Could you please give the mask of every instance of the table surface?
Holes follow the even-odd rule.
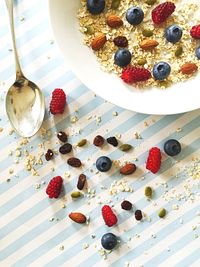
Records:
[[[43,266],[47,267],[70,266],[90,267],[95,266],[143,266],[147,267],[168,266],[185,267],[200,266],[200,168],[199,160],[200,152],[200,114],[199,109],[190,113],[171,116],[151,116],[127,111],[105,101],[86,88],[65,65],[53,38],[48,17],[48,0],[36,1],[18,0],[15,4],[15,20],[18,50],[24,73],[41,87],[45,95],[47,108],[43,127],[37,135],[29,139],[22,139],[13,132],[6,116],[4,105],[6,91],[14,79],[14,70],[13,55],[7,16],[4,1],[0,1],[0,14],[1,18],[0,33],[0,178],[0,250],[1,267],[13,266],[17,267],[30,266]],[[81,170],[75,170],[66,165],[67,156],[56,155],[54,160],[46,162],[43,155],[49,147],[57,151],[59,147],[56,132],[60,130],[66,131],[69,135],[69,142],[73,144],[86,137],[89,144],[83,148],[74,148],[74,155],[80,158],[84,164]],[[145,163],[149,149],[153,146],[159,146],[163,151],[163,143],[170,138],[179,139],[182,145],[182,152],[175,158],[170,158],[163,154],[161,170],[155,175],[145,170]],[[96,172],[94,163],[100,155],[109,155],[116,165],[128,161],[135,162],[138,167],[136,173],[128,177],[121,177],[114,166],[109,173],[100,174]],[[57,87],[63,88],[67,95],[68,106],[64,114],[56,117],[49,114],[48,109],[52,90]],[[117,135],[121,143],[131,143],[135,149],[125,154],[107,144],[100,150],[92,145],[93,139],[98,133],[106,137]],[[61,175],[64,179],[64,191],[61,198],[54,200],[49,200],[45,192],[48,181],[55,175]],[[120,239],[119,248],[109,253],[102,250],[100,242],[102,234],[113,231]],[[76,188],[77,178],[81,171],[87,175],[89,189],[81,199],[74,201],[70,195]],[[101,215],[102,204],[112,205],[118,217],[118,225],[110,228],[104,225]],[[137,223],[132,212],[123,211],[120,206],[123,199],[130,200],[134,205],[134,209],[141,209],[145,215],[144,221]],[[72,211],[79,211],[91,217],[89,224],[84,226],[73,223],[67,216]],[[144,187],[150,185],[154,191],[152,200],[147,200],[144,195]],[[157,212],[162,207],[167,209],[166,219],[159,219]],[[119,191],[114,195],[110,194],[111,187]],[[137,138],[137,133],[142,137]]]

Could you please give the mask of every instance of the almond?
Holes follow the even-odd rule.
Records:
[[[140,43],[140,47],[144,50],[151,50],[158,46],[159,44],[156,40],[150,39],[146,39],[144,40]]]
[[[123,25],[123,22],[121,18],[115,15],[109,15],[107,18],[107,22],[108,26],[110,26],[112,28],[117,28]]]
[[[91,45],[92,49],[96,51],[102,48],[106,42],[107,40],[106,35],[102,33],[101,33],[97,35],[92,41]]]
[[[187,74],[188,75],[192,74],[198,70],[198,66],[194,63],[187,62],[189,63],[184,63],[186,64],[182,65],[180,70],[183,74]]]
[[[77,212],[73,212],[75,213],[70,213],[69,216],[70,219],[77,223],[82,224],[86,222],[86,216],[81,213]]]
[[[127,163],[127,164],[123,166],[120,170],[120,173],[124,175],[129,175],[135,172],[136,170],[136,165],[132,163]]]

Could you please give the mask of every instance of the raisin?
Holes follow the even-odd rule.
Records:
[[[62,131],[60,131],[57,135],[58,139],[62,142],[64,143],[68,141],[68,137],[66,133]]]
[[[141,210],[136,210],[135,213],[135,218],[137,221],[141,221],[143,217],[142,212]]]
[[[73,157],[71,158],[69,158],[67,162],[70,166],[75,167],[80,167],[82,164],[80,160],[80,159]]]
[[[72,145],[68,143],[67,143],[63,145],[59,148],[59,152],[62,154],[66,154],[71,152],[72,150]]]
[[[108,139],[107,137],[107,142],[115,147],[119,146],[118,145],[118,142],[116,138],[117,137],[109,137]]]
[[[84,174],[80,174],[77,185],[77,187],[80,191],[81,190],[83,189],[86,182],[86,176]]]
[[[53,157],[53,151],[50,149],[48,149],[45,155],[45,159],[48,161],[52,159]]]
[[[124,200],[121,204],[121,208],[125,210],[131,210],[132,208],[132,203],[126,200]]]
[[[113,41],[116,46],[121,47],[127,47],[128,45],[128,41],[126,37],[124,36],[119,36],[115,38],[114,39]]]
[[[93,144],[98,147],[99,147],[103,146],[104,142],[104,138],[102,136],[98,135],[94,138]]]

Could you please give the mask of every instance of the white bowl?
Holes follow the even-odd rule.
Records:
[[[199,86],[200,82],[200,75],[186,82],[177,84],[165,90],[153,88],[149,90],[139,90],[129,86],[122,82],[120,78],[113,74],[109,74],[102,71],[91,49],[90,49],[82,43],[83,37],[79,30],[79,23],[77,17],[77,11],[80,5],[80,0],[49,0],[50,17],[55,37],[65,60],[70,66],[72,70],[83,83],[101,97],[115,104],[127,109],[138,112],[150,114],[160,114],[160,115],[180,113],[200,108],[200,90]]]

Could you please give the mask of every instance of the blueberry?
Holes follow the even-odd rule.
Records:
[[[175,139],[171,139],[167,141],[166,141],[164,145],[164,150],[166,154],[170,156],[174,156],[178,155],[181,151],[181,147],[180,143],[176,140]]]
[[[115,64],[121,67],[124,67],[128,65],[131,61],[132,56],[129,50],[124,48],[121,48],[117,50],[115,54],[114,59]]]
[[[107,233],[103,235],[101,239],[101,243],[104,249],[111,250],[115,248],[117,244],[117,237],[113,234],[111,233]]]
[[[195,52],[196,54],[196,56],[199,60],[200,58],[200,45],[199,47],[197,47]]]
[[[165,36],[168,42],[170,42],[174,44],[180,40],[182,36],[182,28],[178,27],[180,26],[174,25],[172,25],[168,27],[165,31]]]
[[[135,6],[133,7],[128,9],[126,14],[126,18],[128,22],[132,25],[136,25],[140,24],[143,20],[144,18],[144,14],[143,10],[139,7],[135,7]]]
[[[99,14],[103,12],[105,7],[105,0],[87,0],[87,8],[90,13],[95,15]]]
[[[169,64],[165,62],[160,62],[156,64],[155,64],[153,68],[153,75],[156,80],[163,80],[168,77],[171,71],[171,68]]]
[[[112,161],[110,160],[111,159],[105,156],[102,156],[98,158],[96,162],[96,166],[98,170],[102,172],[106,172],[106,171],[110,170],[110,169],[112,165]]]

